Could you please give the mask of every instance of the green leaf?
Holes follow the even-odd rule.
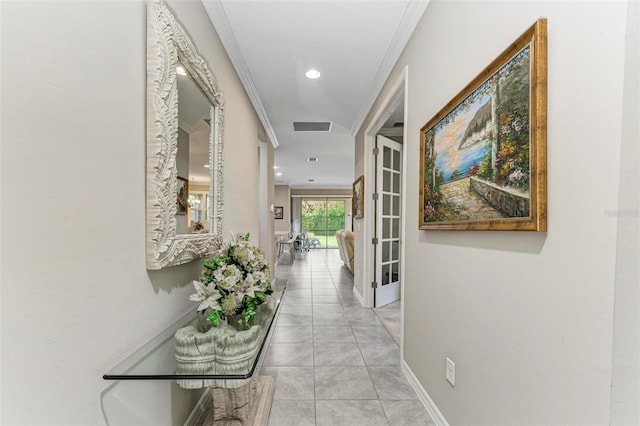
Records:
[[[213,323],[216,327],[220,325],[220,319],[218,313],[218,311],[212,310],[208,318],[209,321]]]

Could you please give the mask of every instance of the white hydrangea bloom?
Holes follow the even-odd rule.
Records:
[[[213,275],[215,281],[218,286],[225,290],[229,291],[233,291],[237,283],[239,283],[242,279],[242,272],[237,266],[232,264],[233,265],[225,265],[216,270]]]
[[[265,274],[263,272],[259,271],[260,272],[254,272],[252,275],[252,277],[255,283],[259,284],[264,285],[265,282],[267,282],[267,278]]]

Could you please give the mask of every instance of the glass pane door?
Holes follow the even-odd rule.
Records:
[[[377,135],[377,143],[380,153],[377,157],[377,172],[376,191],[379,195],[376,207],[376,233],[379,243],[376,249],[376,282],[380,284],[377,288],[375,294],[375,306],[380,307],[400,299],[400,268],[401,264],[400,251],[401,210],[402,152],[402,145],[383,136]]]
[[[328,248],[338,248],[335,232],[345,228],[345,199],[337,199],[314,197],[314,198],[301,198],[301,208],[302,230],[307,232],[308,242],[309,249]]]

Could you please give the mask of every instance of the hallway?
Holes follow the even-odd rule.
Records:
[[[298,255],[290,271],[287,287],[261,373],[275,377],[276,384],[269,425],[350,425],[430,425],[434,424],[400,370],[400,350],[371,309],[364,309],[353,294],[353,278],[343,266],[337,250],[312,250],[304,256]],[[278,278],[286,271],[288,265],[279,265]]]

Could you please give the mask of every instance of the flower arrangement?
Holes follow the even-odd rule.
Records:
[[[267,301],[267,296],[274,292],[270,284],[269,266],[266,262],[263,251],[249,244],[249,234],[241,235],[233,235],[231,242],[227,242],[209,258],[202,259],[202,263],[205,268],[202,273],[199,281],[193,282],[197,293],[190,296],[190,300],[200,302],[197,311],[205,314],[209,310],[208,320],[215,326],[220,326],[222,320],[239,315],[238,325],[247,326],[256,313],[257,307]]]

